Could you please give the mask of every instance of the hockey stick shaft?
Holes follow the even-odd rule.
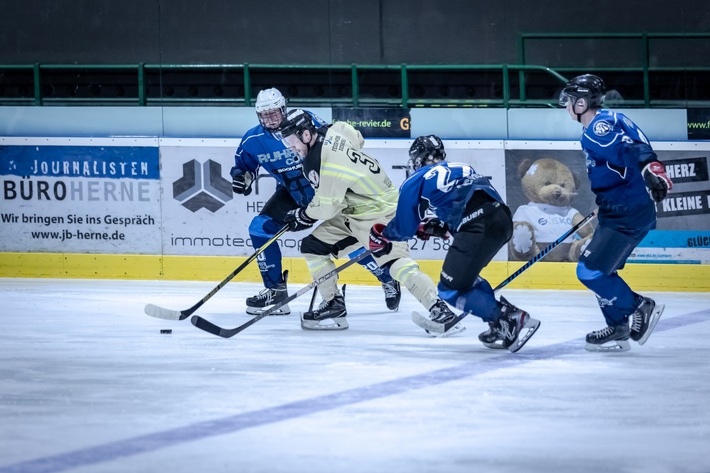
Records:
[[[368,250],[360,254],[338,267],[320,277],[287,298],[263,312],[254,317],[245,323],[233,329],[227,329],[220,327],[205,319],[197,315],[193,316],[191,319],[192,324],[205,331],[224,338],[229,338],[237,334],[267,316],[273,313],[283,306],[299,297],[331,278],[335,276],[342,271],[370,255],[371,251]]]
[[[270,239],[259,248],[237,268],[198,302],[190,308],[180,311],[171,310],[150,304],[146,305],[145,310],[146,314],[154,317],[171,320],[183,320],[191,315],[228,283],[247,266],[253,261],[268,247],[280,238],[284,234],[288,231],[289,227],[285,225]]]
[[[596,210],[585,217],[578,223],[549,245],[506,279],[499,284],[494,288],[494,292],[496,292],[504,287],[533,265],[535,263],[543,258],[565,240],[575,233],[593,219],[596,215]]]

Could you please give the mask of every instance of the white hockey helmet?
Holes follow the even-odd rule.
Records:
[[[256,100],[255,108],[260,124],[265,128],[269,130],[277,129],[286,114],[286,100],[279,90],[275,88],[270,88],[259,91]]]

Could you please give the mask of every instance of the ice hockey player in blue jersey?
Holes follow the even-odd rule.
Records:
[[[251,193],[253,184],[261,167],[277,181],[276,191],[249,225],[249,232],[254,248],[260,248],[284,226],[283,218],[293,209],[307,207],[314,195],[314,190],[302,172],[302,158],[271,135],[279,126],[287,111],[286,100],[278,89],[270,88],[259,91],[255,106],[259,124],[244,134],[235,154],[235,164],[230,170],[234,193],[247,196]],[[247,313],[255,315],[288,297],[287,284],[288,271],[282,272],[282,254],[277,242],[265,249],[257,259],[265,289],[258,294],[246,299]],[[381,281],[389,310],[397,310],[401,295],[399,285],[375,263],[374,258],[370,257],[359,262]],[[326,122],[308,111],[315,128],[329,126]],[[274,315],[286,315],[290,313],[289,305],[283,305]]]
[[[630,349],[629,338],[641,344],[646,342],[662,313],[664,306],[647,297],[635,293],[618,274],[635,248],[656,224],[656,203],[663,201],[673,184],[642,131],[625,115],[601,108],[607,88],[602,79],[594,75],[586,74],[572,78],[560,93],[559,104],[566,108],[571,118],[583,126],[581,145],[586,157],[586,165],[592,190],[595,194],[598,207],[598,226],[589,244],[583,251],[577,266],[577,276],[584,285],[595,293],[607,326],[586,335],[586,349],[590,351],[625,351]]]
[[[409,176],[401,186],[395,217],[386,226],[379,224],[372,227],[370,249],[376,249],[393,241],[405,241],[415,235],[424,241],[433,236],[444,238],[454,237],[443,263],[437,290],[443,300],[468,314],[476,315],[489,324],[489,329],[479,335],[479,339],[486,347],[495,349],[506,348],[513,352],[519,350],[538,329],[540,322],[502,298],[498,301],[490,284],[479,274],[511,237],[513,228],[511,212],[487,177],[479,174],[468,164],[445,162],[446,155],[443,142],[435,135],[417,137],[409,150]],[[450,320],[433,320],[443,331],[445,325],[452,325]],[[434,214],[435,218],[426,218],[427,211]]]

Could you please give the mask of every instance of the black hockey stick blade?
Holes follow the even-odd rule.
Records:
[[[197,315],[191,316],[191,321],[194,326],[209,333],[225,338],[230,338],[254,324],[263,318],[273,313],[283,306],[296,299],[327,280],[335,276],[343,270],[360,261],[372,253],[368,250],[360,254],[338,267],[317,279],[282,301],[269,309],[260,313],[245,323],[235,328],[229,329],[223,328]]]
[[[494,292],[498,291],[507,285],[535,263],[543,258],[566,239],[592,220],[596,215],[596,210],[585,217],[578,223],[545,248],[539,253],[510,276],[495,287]],[[413,317],[413,321],[422,328],[439,333],[446,333],[458,323],[466,317],[469,313],[465,312],[448,323],[443,324],[443,331],[440,324],[433,325],[434,323],[419,315],[419,317]]]
[[[253,261],[270,245],[280,238],[290,228],[285,224],[275,235],[259,248],[237,268],[231,273],[205,296],[199,301],[191,307],[180,311],[168,309],[152,304],[147,304],[144,309],[145,313],[150,316],[167,320],[183,320],[187,318],[191,315],[228,283],[247,266]]]

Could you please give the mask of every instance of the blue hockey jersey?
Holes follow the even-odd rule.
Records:
[[[246,170],[256,176],[262,167],[277,180],[277,185],[285,187],[298,205],[305,208],[314,196],[314,191],[309,182],[302,173],[302,158],[296,153],[285,147],[283,143],[277,139],[260,124],[245,133],[235,153],[235,166],[231,168],[230,173],[232,177],[243,174]],[[314,124],[317,128],[327,125],[324,121],[312,113],[308,112],[311,116]]]
[[[428,210],[434,213],[438,218],[447,223],[451,233],[455,233],[461,225],[466,205],[475,191],[480,190],[485,192],[497,201],[503,202],[502,198],[492,186],[488,178],[476,173],[471,166],[461,163],[440,162],[432,165],[424,166],[408,178],[401,186],[395,217],[389,222],[384,231],[384,236],[393,241],[404,241],[413,236]]]
[[[581,144],[586,157],[586,166],[592,190],[597,196],[596,203],[601,207],[608,207],[621,202],[630,207],[648,204],[649,198],[643,177],[640,171],[642,163],[658,160],[643,132],[625,115],[607,110],[600,110],[583,132]]]

